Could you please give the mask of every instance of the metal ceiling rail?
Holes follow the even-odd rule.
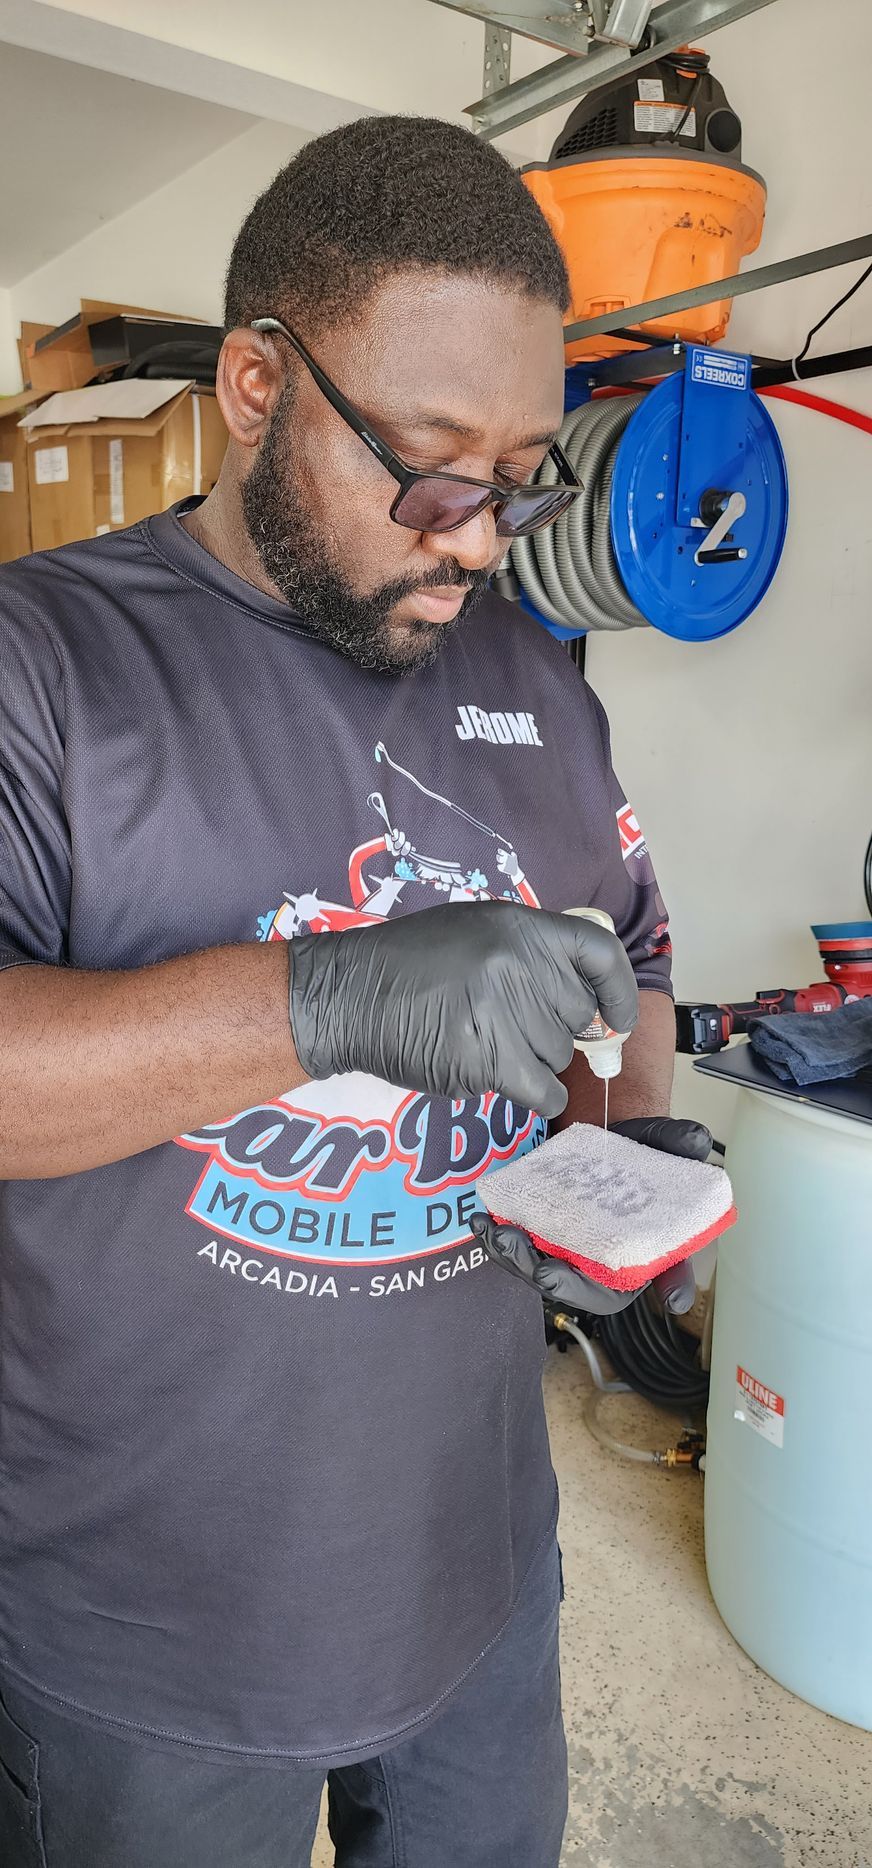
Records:
[[[769,4],[774,0],[667,0],[653,12],[645,42],[632,52],[621,46],[592,41],[586,27],[587,9],[568,0],[515,0],[515,5],[476,4],[474,0],[434,0],[437,4],[476,18],[491,27],[499,27],[569,51],[574,55],[553,61],[527,77],[494,90],[466,109],[475,130],[486,140],[504,134],[551,109],[596,89],[616,74],[636,70],[702,36],[706,36]]]
[[[588,53],[590,45],[589,13],[584,1],[577,6],[573,0],[516,0],[514,5],[491,4],[489,0],[479,4],[474,0],[436,0],[436,4],[443,4],[480,20],[486,25],[499,26],[549,46],[583,56]]]
[[[567,342],[626,330],[655,319],[659,320],[693,307],[735,298],[771,286],[872,256],[872,233],[854,239],[751,270],[742,274],[686,289],[657,299],[579,321],[565,327],[564,336]]]

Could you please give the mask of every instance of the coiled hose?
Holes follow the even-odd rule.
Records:
[[[569,1334],[583,1351],[594,1384],[584,1404],[583,1417],[593,1437],[609,1451],[635,1462],[656,1465],[698,1467],[701,1457],[702,1437],[694,1432],[685,1434],[678,1446],[664,1453],[636,1447],[615,1438],[601,1419],[601,1403],[611,1395],[640,1392],[645,1399],[676,1413],[701,1410],[708,1391],[708,1375],[701,1378],[705,1385],[702,1390],[698,1358],[690,1339],[677,1342],[679,1362],[673,1365],[664,1384],[662,1363],[672,1360],[655,1338],[656,1362],[652,1384],[652,1363],[640,1371],[633,1357],[623,1371],[630,1378],[607,1381],[589,1334],[565,1312],[546,1309],[546,1321],[554,1332]],[[631,1316],[631,1310],[611,1319],[588,1317],[588,1332],[593,1326],[619,1368],[623,1354],[622,1331],[614,1332],[610,1343],[602,1326],[607,1322],[617,1324]],[[676,1331],[671,1317],[661,1319],[669,1343],[686,1337],[684,1332]],[[687,1358],[693,1358],[693,1374]]]
[[[627,1309],[613,1316],[596,1318],[595,1332],[618,1375],[643,1397],[657,1405],[681,1411],[702,1409],[707,1405],[710,1376],[700,1363],[700,1344],[686,1331],[682,1330],[670,1314],[657,1315],[643,1296]]]
[[[511,564],[529,601],[545,616],[562,627],[618,631],[647,624],[647,620],[627,595],[613,552],[609,523],[611,484],[618,447],[631,416],[643,399],[645,392],[591,401],[571,412],[561,427],[559,441],[584,491],[553,526],[513,541],[510,550]],[[555,484],[559,474],[549,454],[536,477],[541,484]]]
[[[631,1389],[655,1405],[678,1412],[705,1408],[708,1398],[710,1379],[705,1339],[702,1344],[670,1314],[652,1306],[647,1292],[641,1292],[630,1306],[609,1317],[580,1312],[565,1313],[545,1304],[546,1340],[555,1341],[554,1331],[564,1330],[582,1345],[596,1388],[604,1393]],[[607,1383],[601,1369],[596,1351],[600,1344],[619,1379]]]

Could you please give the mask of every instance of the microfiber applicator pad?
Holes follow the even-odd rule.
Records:
[[[729,1180],[724,1170],[648,1147],[610,1131],[579,1123],[560,1133],[523,1158],[478,1180],[476,1193],[494,1220],[523,1228],[541,1251],[566,1261],[601,1285],[620,1290],[634,1290],[707,1245],[737,1219]]]

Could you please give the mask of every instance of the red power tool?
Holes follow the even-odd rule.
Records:
[[[696,1055],[721,1051],[734,1035],[745,1033],[751,1020],[792,1012],[825,1014],[848,1002],[872,996],[872,921],[813,926],[827,979],[801,989],[775,989],[759,992],[751,1002],[704,1004],[680,1003],[676,1005],[677,1036],[676,1048],[679,1053]]]

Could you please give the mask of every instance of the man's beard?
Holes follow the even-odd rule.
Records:
[[[431,573],[385,583],[369,596],[358,596],[330,560],[325,545],[303,503],[294,470],[290,440],[291,397],[287,388],[278,401],[267,433],[243,485],[242,498],[245,523],[265,574],[313,634],[365,669],[384,674],[415,673],[435,660],[448,636],[484,595],[490,574],[482,570],[466,570],[455,560],[446,557]],[[387,619],[393,606],[416,591],[455,586],[468,590],[457,616],[442,626],[420,621],[391,626]]]

